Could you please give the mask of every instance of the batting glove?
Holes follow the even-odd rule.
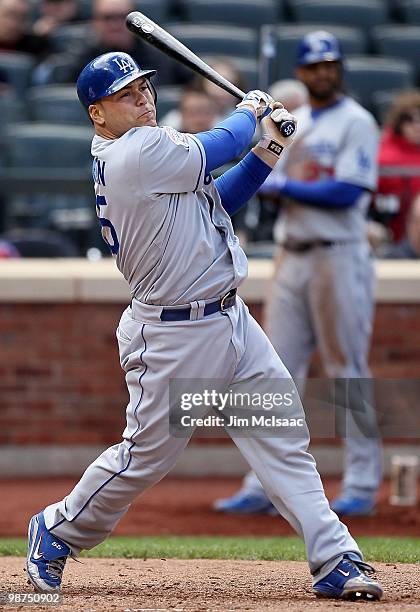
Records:
[[[281,154],[283,150],[293,142],[293,135],[286,137],[281,134],[279,130],[280,124],[284,121],[289,121],[293,123],[296,131],[297,120],[296,117],[288,112],[281,103],[276,102],[272,105],[273,109],[270,115],[262,118],[261,122],[262,132],[262,136],[257,146],[264,148],[278,158]]]
[[[273,98],[267,93],[260,90],[253,90],[248,92],[242,101],[238,104],[237,104],[236,108],[251,107],[253,108],[256,115],[257,119],[261,118],[269,109],[270,104],[274,102]]]

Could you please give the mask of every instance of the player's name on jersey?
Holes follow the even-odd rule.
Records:
[[[226,427],[245,428],[266,427],[270,428],[275,427],[304,427],[305,423],[304,418],[290,418],[280,417],[273,415],[262,415],[256,414],[244,416],[231,415],[224,417],[213,415],[209,415],[205,417],[195,417],[189,414],[181,416],[180,423],[182,427]]]
[[[105,170],[106,162],[102,161],[95,157],[93,161],[92,168],[92,174],[94,182],[103,186],[105,186]]]

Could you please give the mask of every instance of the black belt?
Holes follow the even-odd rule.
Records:
[[[233,289],[220,299],[209,303],[205,305],[203,316],[207,316],[215,313],[219,311],[223,311],[235,305],[236,301],[236,296],[237,290]],[[161,321],[173,321],[190,320],[191,311],[191,307],[190,307],[180,309],[174,308],[163,308],[160,317]]]
[[[324,240],[306,241],[302,241],[286,240],[282,245],[285,249],[294,252],[301,253],[306,252],[315,248],[319,247],[326,248],[330,248],[336,246],[348,244],[351,242],[349,241],[334,241]]]

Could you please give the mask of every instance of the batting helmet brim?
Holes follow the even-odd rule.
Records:
[[[149,79],[156,75],[156,70],[139,70],[119,79],[115,80],[109,88],[107,88],[101,97],[102,98],[109,96],[119,91],[129,84],[135,80],[139,78],[144,78]]]

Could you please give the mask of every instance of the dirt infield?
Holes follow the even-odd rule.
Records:
[[[115,531],[115,535],[206,535],[247,536],[293,535],[293,530],[282,518],[263,515],[241,516],[218,514],[211,509],[211,503],[217,498],[230,495],[238,489],[240,481],[236,479],[177,479],[168,477],[136,500]],[[0,495],[2,510],[0,517],[0,537],[26,536],[29,517],[49,503],[62,499],[75,484],[75,479],[53,479],[49,478],[14,481],[0,480]],[[344,521],[350,528],[353,535],[358,536],[365,535],[420,536],[420,503],[415,507],[397,507],[389,505],[389,483],[385,483],[381,489],[379,505],[375,517],[355,517]],[[331,479],[324,482],[327,495],[331,499],[338,491],[340,481]]]
[[[223,611],[233,610],[266,612],[289,610],[293,612],[312,610],[320,611],[366,605],[390,611],[420,610],[420,565],[375,564],[387,595],[382,602],[369,604],[318,600],[312,595],[310,577],[306,563],[283,562],[196,560],[83,559],[83,564],[68,561],[63,584],[64,598],[62,607],[37,606],[37,610],[82,611],[86,612],[150,610]],[[211,503],[215,498],[232,494],[237,488],[240,481],[229,479],[190,480],[167,478],[135,502],[114,533],[122,535],[198,535],[288,535],[293,533],[287,523],[280,518],[260,515],[243,517],[222,515],[211,511]],[[0,481],[0,497],[3,511],[0,516],[0,536],[21,536],[26,534],[28,518],[48,503],[62,498],[73,487],[74,479],[43,479],[45,480]],[[354,535],[420,535],[420,508],[396,508],[388,504],[389,486],[386,482],[382,490],[376,516],[359,518],[346,521]],[[32,592],[23,570],[23,558],[0,558],[0,591],[17,592]],[[336,479],[324,482],[330,498],[336,494],[339,484]]]
[[[222,611],[236,610],[268,612],[290,610],[294,612],[333,610],[339,608],[348,609],[365,605],[377,609],[402,612],[420,609],[420,565],[407,565],[377,564],[377,576],[385,589],[385,597],[380,604],[343,602],[316,599],[311,590],[311,581],[306,564],[302,562],[282,562],[195,560],[148,560],[84,559],[83,564],[68,562],[63,583],[63,606],[37,606],[37,610],[78,611],[88,612],[149,610]],[[2,590],[6,587],[7,592],[32,592],[31,587],[26,584],[22,558],[0,558],[0,574],[2,578]]]

